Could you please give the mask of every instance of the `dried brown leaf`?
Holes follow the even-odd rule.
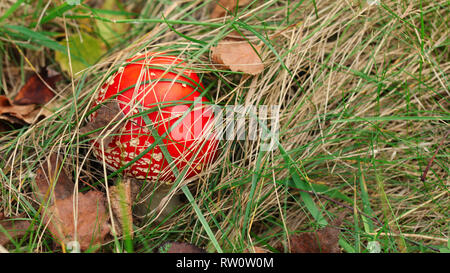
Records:
[[[47,197],[51,197],[50,200],[51,204],[53,203],[55,199],[63,199],[67,198],[73,194],[74,184],[71,177],[69,172],[63,166],[61,169],[62,156],[56,154],[52,154],[42,163],[41,168],[37,169],[35,180],[35,184],[36,188],[35,193],[39,199],[46,203],[49,198]]]
[[[108,223],[107,224],[108,217],[105,206],[105,199],[103,193],[96,191],[90,191],[86,193],[79,193],[77,201],[76,228],[76,238],[74,237],[75,233],[74,208],[74,200],[73,196],[63,199],[56,199],[53,205],[48,208],[48,210],[43,212],[46,223],[50,221],[48,228],[53,235],[61,242],[65,244],[72,241],[77,241],[80,245],[80,250],[85,250],[91,247],[99,247],[110,230]]]
[[[290,253],[340,253],[339,242],[338,244],[340,231],[336,226],[335,223],[340,223],[340,221],[336,221],[332,226],[328,226],[322,229],[315,232],[306,232],[298,235],[294,235],[290,237]]]
[[[22,88],[18,93],[14,99],[13,104],[18,105],[24,105],[37,104],[41,105],[46,103],[52,99],[55,94],[50,90],[48,86],[55,88],[55,83],[61,79],[61,75],[56,75],[51,77],[47,77],[46,73],[41,75],[42,79],[47,83],[47,85],[39,78],[37,74],[33,74]]]
[[[4,219],[0,218],[0,226],[6,231],[4,232],[0,232],[0,245],[4,245],[8,243],[11,239],[15,239],[25,235],[30,227],[30,221],[26,220],[20,220],[18,219],[23,218],[23,216],[13,217],[15,218]]]
[[[124,115],[117,102],[113,101],[109,101],[101,106],[96,112],[96,115],[92,122],[87,123],[84,127],[80,128],[80,133],[85,134],[100,128],[104,128],[105,129],[90,134],[90,138],[91,137],[97,138],[101,136],[101,131],[105,131],[109,128],[117,128],[109,135],[104,138],[104,146],[107,147],[110,143],[114,136],[111,134],[116,134],[124,127],[120,124],[116,126],[115,121],[120,121],[124,116]]]
[[[6,96],[0,95],[0,117],[4,117],[2,119],[8,120],[10,122],[17,122],[30,123],[26,121],[25,120],[25,119],[29,121],[30,115],[36,107],[35,105],[14,105]]]
[[[217,46],[211,48],[211,54],[213,62],[233,71],[237,72],[241,72],[252,75],[256,75],[260,73],[264,70],[264,65],[261,60],[258,54],[262,49],[258,46],[254,46],[250,45],[247,41],[225,40],[219,42]]]
[[[252,1],[250,0],[219,0],[215,6],[213,10],[210,15],[210,18],[218,18],[223,17],[226,15],[227,11],[233,12],[235,10],[236,6],[241,7],[246,5],[250,3]]]
[[[42,117],[48,116],[52,113],[45,109],[37,107],[37,105],[41,105],[46,103],[54,97],[54,94],[48,86],[54,88],[55,84],[61,77],[60,75],[56,75],[48,77],[47,74],[47,70],[43,70],[45,72],[41,74],[41,78],[36,74],[30,77],[26,83],[18,93],[13,102],[11,102],[9,98],[3,95],[0,96],[0,120],[8,121],[6,123],[23,125],[35,123],[37,121]],[[40,79],[42,78],[46,83],[46,84]],[[9,129],[4,126],[4,130]]]
[[[36,175],[35,182],[36,189],[35,194],[41,199],[43,204],[47,204],[48,199],[49,208],[41,210],[45,223],[48,223],[48,229],[60,243],[66,244],[72,241],[77,241],[80,245],[80,249],[84,250],[102,243],[105,236],[109,233],[108,216],[106,212],[104,194],[98,191],[94,190],[84,193],[78,193],[77,198],[74,200],[74,184],[70,175],[64,166],[61,167],[62,158],[53,153],[41,166]],[[77,219],[75,224],[75,218]]]

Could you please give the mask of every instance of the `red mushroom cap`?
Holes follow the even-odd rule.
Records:
[[[125,65],[112,75],[102,87],[98,96],[94,103],[94,107],[108,99],[117,102],[127,119],[123,124],[119,134],[115,136],[105,149],[104,156],[99,143],[92,141],[95,156],[100,160],[104,160],[107,166],[112,170],[117,170],[131,161],[155,142],[155,131],[160,136],[167,134],[160,143],[146,153],[139,159],[124,170],[125,174],[140,179],[148,179],[162,181],[169,183],[175,181],[175,176],[161,150],[161,145],[165,146],[180,174],[187,167],[186,179],[197,174],[215,158],[218,145],[218,141],[211,133],[212,124],[214,116],[209,106],[205,103],[210,102],[200,94],[205,90],[197,74],[187,68],[183,60],[177,57],[165,55],[161,53],[147,53],[138,55],[126,61]],[[95,112],[90,116],[91,120],[95,119]],[[169,129],[178,122],[180,122],[168,133]],[[186,117],[179,121],[187,111]],[[141,112],[151,110],[148,114]],[[194,104],[193,110],[188,109]]]

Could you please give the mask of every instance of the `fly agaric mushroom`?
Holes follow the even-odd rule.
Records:
[[[100,161],[104,160],[107,167],[115,172],[136,158],[142,156],[123,170],[124,174],[139,179],[143,179],[163,181],[169,184],[176,179],[172,167],[176,167],[180,173],[188,167],[184,178],[189,178],[197,174],[214,159],[218,144],[217,139],[212,136],[210,128],[214,117],[211,110],[207,107],[208,100],[200,94],[205,90],[197,74],[188,68],[182,59],[162,53],[146,53],[137,55],[127,60],[103,85],[93,106],[117,103],[125,119],[117,125],[118,131],[109,142],[103,144],[104,152],[100,141],[93,141],[93,152]],[[90,123],[95,123],[97,112],[92,113],[89,117]],[[165,158],[162,147],[170,154],[171,160]],[[157,145],[153,144],[160,138],[163,138]]]

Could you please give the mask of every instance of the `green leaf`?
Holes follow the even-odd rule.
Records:
[[[72,68],[72,74],[74,75],[79,72],[89,67],[97,62],[100,58],[106,51],[102,46],[102,41],[82,32],[81,37],[78,35],[74,35],[69,38],[68,44],[70,51],[70,55],[71,57],[70,61]],[[62,70],[70,74],[70,70],[69,59],[68,55],[58,51],[55,54],[55,59],[59,64]],[[67,41],[65,38],[61,43],[61,45],[67,45]]]
[[[112,20],[114,22],[109,22],[98,20],[96,20],[96,24],[98,28],[98,32],[107,44],[111,46],[115,44],[121,40],[123,34],[127,33],[130,24],[119,23],[115,23],[115,21],[120,20],[127,19],[127,17],[123,15],[113,14],[106,14],[102,17]],[[102,9],[110,10],[114,11],[118,11],[117,4],[116,6],[115,0],[106,0],[102,6]]]

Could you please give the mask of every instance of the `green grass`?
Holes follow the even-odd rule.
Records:
[[[45,228],[30,191],[35,171],[50,152],[57,150],[67,155],[80,191],[91,189],[85,183],[103,191],[121,177],[119,172],[105,172],[90,150],[89,136],[77,134],[91,110],[90,105],[101,84],[120,67],[124,60],[143,50],[170,50],[183,56],[200,77],[205,87],[204,95],[214,103],[223,107],[236,104],[281,105],[279,141],[275,151],[262,151],[261,143],[249,141],[222,141],[219,161],[196,182],[185,185],[181,174],[172,187],[187,200],[182,205],[159,221],[152,214],[145,225],[136,224],[134,237],[116,236],[102,246],[101,252],[123,251],[152,252],[166,241],[186,241],[205,248],[211,252],[242,252],[254,246],[261,246],[273,252],[287,251],[287,237],[292,234],[319,229],[329,224],[339,215],[345,215],[339,243],[343,252],[368,252],[368,242],[380,242],[381,252],[436,252],[448,248],[450,199],[449,190],[449,148],[447,140],[440,148],[423,183],[419,179],[449,128],[449,45],[445,11],[450,7],[448,1],[422,1],[410,2],[382,1],[380,6],[368,6],[365,1],[279,1],[256,1],[226,19],[210,20],[209,13],[213,1],[188,2],[180,4],[168,0],[124,2],[113,11],[86,4],[71,6],[64,2],[24,1],[0,9],[0,94],[12,98],[43,60],[46,66],[64,74],[64,80],[57,85],[58,97],[47,106],[54,114],[36,124],[0,133],[0,210],[8,216],[25,215],[37,227],[6,246],[9,252],[61,252]],[[99,62],[72,78],[62,71],[54,56],[55,50],[67,54],[67,47],[59,42],[67,35],[76,36],[80,30],[99,39],[97,21],[126,26],[127,30],[116,43],[101,42],[106,51]],[[260,76],[250,77],[211,65],[209,49],[233,30],[241,33],[253,43],[263,45],[262,57],[266,70]],[[155,136],[156,141],[147,151],[158,145],[169,161],[173,161],[161,143],[163,136]],[[121,16],[116,21],[110,16]],[[183,172],[174,167],[174,173]]]

